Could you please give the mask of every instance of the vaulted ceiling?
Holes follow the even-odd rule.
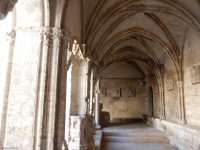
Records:
[[[200,36],[200,7],[198,0],[175,0],[82,0],[83,10],[83,38],[82,36],[83,42],[88,46],[88,50],[92,58],[99,58],[99,62],[103,69],[115,62],[124,62],[130,65],[136,69],[142,71],[146,75],[153,73],[158,76],[160,70],[165,62],[165,58],[168,56],[176,68],[180,67],[181,62],[180,58],[182,55],[183,46],[186,35],[189,29],[196,31],[197,35]],[[199,17],[195,15],[199,13]]]

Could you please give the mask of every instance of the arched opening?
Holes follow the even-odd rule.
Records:
[[[149,116],[154,116],[154,110],[153,97],[153,91],[152,87],[149,87]]]

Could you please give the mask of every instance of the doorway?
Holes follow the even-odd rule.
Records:
[[[153,107],[154,109],[153,104],[153,91],[152,87],[149,87],[149,116],[154,116],[154,110]]]

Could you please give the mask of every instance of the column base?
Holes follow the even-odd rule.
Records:
[[[71,150],[88,150],[88,145],[87,144],[81,145],[79,144],[81,143],[74,144],[76,143],[69,143],[68,149]]]
[[[178,122],[180,124],[187,124],[187,123],[186,119],[179,119]]]
[[[97,130],[101,130],[101,125],[96,125],[95,128]]]

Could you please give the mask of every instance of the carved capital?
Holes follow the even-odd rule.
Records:
[[[49,45],[49,43],[51,36],[51,28],[49,27],[43,27],[41,30],[40,34],[41,44]]]
[[[68,44],[69,40],[70,42],[70,37],[68,32],[58,28],[44,27],[43,27],[40,33],[41,43],[42,44],[53,46],[62,46],[67,48],[69,47]]]
[[[14,45],[16,37],[16,31],[17,30],[13,29],[10,31],[12,32],[6,33],[6,41],[10,42],[10,45]]]
[[[63,34],[63,30],[58,28],[52,28],[51,39],[51,45],[54,46],[61,46],[61,42],[64,35]]]
[[[180,88],[184,86],[184,83],[181,81],[177,81],[177,86]]]

